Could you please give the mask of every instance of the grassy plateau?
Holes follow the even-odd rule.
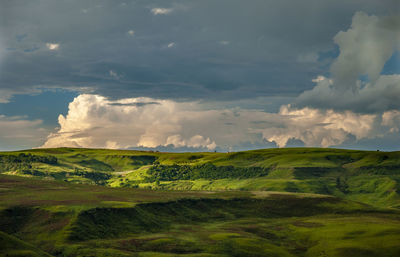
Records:
[[[0,153],[0,256],[327,256],[394,256],[400,256],[400,152],[359,151],[336,149],[302,148],[269,149],[229,153],[167,153],[146,151],[64,148],[38,149]]]

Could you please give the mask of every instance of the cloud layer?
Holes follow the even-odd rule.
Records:
[[[207,108],[206,102],[192,101],[178,102],[174,100],[165,100],[154,98],[128,98],[120,100],[110,100],[103,96],[87,94],[81,95],[71,103],[66,117],[59,115],[60,130],[50,135],[43,147],[70,146],[119,148],[142,147],[152,148],[170,146],[200,148],[212,150],[218,147],[225,149],[244,144],[255,144],[263,141],[275,144],[279,147],[284,147],[294,142],[307,146],[339,146],[347,142],[374,139],[387,136],[398,137],[400,122],[400,74],[382,75],[383,66],[398,48],[399,36],[396,32],[400,27],[400,17],[382,17],[370,16],[362,12],[357,12],[353,18],[351,28],[345,32],[341,31],[334,38],[335,43],[339,45],[340,53],[331,66],[331,78],[320,75],[311,81],[317,84],[312,90],[303,93],[295,99],[294,105],[282,105],[278,113],[238,108]],[[315,62],[317,58],[313,53],[299,56],[300,61],[306,63]],[[111,76],[118,79],[117,73],[110,71]],[[364,75],[368,78],[363,80],[359,77]],[[176,46],[174,42],[167,47]]]
[[[2,1],[0,15],[4,21],[0,25],[1,40],[0,45],[0,89],[11,93],[1,98],[9,100],[13,92],[30,92],[34,88],[79,88],[114,99],[141,96],[168,99],[191,99],[236,100],[261,96],[294,96],[311,87],[309,80],[323,72],[335,54],[332,36],[349,24],[355,11],[362,11],[384,15],[395,10],[398,4],[396,0],[377,1],[373,0],[346,0],[326,1],[304,0],[300,3],[289,0],[253,0],[251,4],[241,0],[164,1],[156,0],[122,2],[111,0],[94,1],[88,0],[74,0],[59,2],[48,0],[35,1],[22,0],[20,1]],[[353,30],[361,36],[365,33],[378,39],[382,37],[374,27],[387,25],[367,18],[370,29],[358,32],[363,17],[355,19]],[[351,43],[346,35],[336,37],[337,44]],[[121,77],[109,77],[110,69]],[[388,39],[384,34],[381,41],[384,47]],[[370,50],[367,44],[361,46],[363,52]]]
[[[0,150],[11,149],[29,148],[33,145],[39,145],[43,143],[43,138],[50,132],[42,127],[42,120],[29,120],[25,117],[15,116],[11,116],[0,115]]]
[[[60,128],[49,136],[43,147],[56,147],[61,146],[86,147],[126,148],[139,147],[154,148],[163,146],[201,148],[205,150],[212,150],[218,147],[225,149],[248,142],[256,143],[262,140],[275,143],[278,147],[284,147],[292,140],[300,141],[306,146],[336,146],[353,139],[357,140],[377,137],[384,133],[394,133],[398,131],[400,124],[400,112],[386,112],[382,115],[370,114],[359,114],[349,111],[339,112],[331,110],[321,110],[309,108],[296,109],[289,106],[282,106],[278,113],[269,113],[257,110],[225,109],[206,110],[199,102],[177,102],[170,100],[165,100],[146,98],[132,98],[113,101],[97,95],[84,94],[77,97],[69,106],[69,110],[67,116],[59,115],[59,122]]]
[[[388,60],[399,53],[400,19],[396,11],[397,1],[353,0],[322,1],[306,0],[298,3],[293,1],[256,0],[250,5],[241,0],[201,1],[188,0],[171,3],[156,0],[129,2],[103,0],[98,2],[73,0],[55,4],[51,0],[35,1],[24,0],[17,4],[11,0],[3,4],[0,13],[6,22],[0,24],[0,104],[8,104],[16,94],[24,95],[37,93],[44,89],[62,88],[74,91],[78,96],[69,105],[67,115],[59,115],[58,126],[47,138],[42,147],[56,147],[61,146],[123,148],[139,147],[194,148],[206,150],[225,149],[245,145],[249,148],[263,144],[282,147],[294,144],[309,146],[338,146],[356,142],[385,139],[399,140],[400,113],[400,75],[397,69],[385,69]],[[5,142],[32,135],[26,142],[34,142],[38,146],[45,130],[40,120],[30,120],[26,117],[8,117],[4,115],[0,117],[0,138]]]

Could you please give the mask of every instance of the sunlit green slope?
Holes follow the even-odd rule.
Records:
[[[175,190],[254,190],[313,193],[333,195],[379,206],[390,206],[396,208],[400,206],[400,152],[359,151],[338,149],[302,148],[269,149],[229,153],[166,153],[143,151],[66,148],[38,149],[15,152],[6,152],[0,153],[0,171],[6,174],[25,176],[33,176],[79,183],[106,185],[113,187],[134,187]]]

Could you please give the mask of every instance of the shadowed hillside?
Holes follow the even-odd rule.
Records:
[[[0,175],[0,238],[1,246],[0,253],[4,256],[227,256],[379,256],[386,257],[399,255],[400,226],[399,211],[392,209],[380,209],[367,205],[330,196],[311,194],[256,191],[170,191],[124,188],[114,188],[92,185],[81,185],[64,182],[4,175]]]

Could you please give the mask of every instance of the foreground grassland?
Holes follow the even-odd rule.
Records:
[[[0,175],[0,201],[1,205],[0,218],[0,255],[9,256],[219,256],[400,256],[400,212],[394,209],[377,208],[363,204],[330,196],[311,194],[252,191],[207,192],[201,191],[157,191],[127,188],[111,188],[100,186],[75,184],[4,175]]]
[[[380,152],[309,148],[271,149],[232,153],[169,153],[92,149],[54,148],[0,153],[0,236],[0,256],[356,256],[400,256],[400,152]]]

